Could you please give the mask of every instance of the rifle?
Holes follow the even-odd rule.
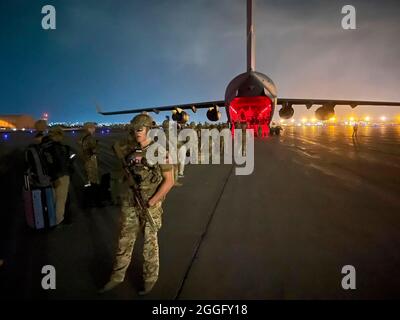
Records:
[[[155,233],[157,230],[154,220],[149,211],[147,205],[144,200],[141,194],[137,184],[129,169],[128,163],[127,163],[125,158],[120,148],[119,147],[118,142],[112,146],[112,148],[117,157],[121,162],[126,179],[127,177],[128,184],[133,193],[134,199],[137,205],[141,211],[144,215],[147,221],[149,222],[150,226]]]

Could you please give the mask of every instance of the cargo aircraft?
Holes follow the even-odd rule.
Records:
[[[363,105],[366,106],[400,106],[400,102],[371,101],[361,100],[310,99],[296,98],[286,98],[278,97],[277,88],[271,78],[260,72],[256,71],[255,64],[255,31],[253,21],[253,0],[247,0],[247,71],[237,76],[230,82],[226,88],[224,100],[182,104],[170,106],[157,106],[145,108],[136,108],[127,110],[104,112],[97,107],[98,114],[107,115],[116,115],[147,112],[153,112],[158,113],[162,111],[172,111],[172,119],[178,123],[183,124],[189,121],[188,109],[195,113],[197,109],[207,108],[207,118],[211,121],[218,121],[221,116],[220,107],[225,107],[228,120],[233,131],[236,123],[246,123],[248,128],[256,129],[260,125],[264,134],[269,133],[269,126],[277,105],[281,106],[279,112],[279,116],[284,119],[290,119],[294,114],[294,107],[300,106],[304,106],[308,109],[314,106],[318,107],[315,112],[316,119],[323,121],[334,117],[335,112],[334,109],[336,105],[346,105],[352,108]]]

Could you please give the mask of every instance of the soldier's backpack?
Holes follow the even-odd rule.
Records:
[[[71,157],[71,150],[69,146],[56,142],[52,141],[51,139],[47,140],[43,139],[42,143],[39,146],[40,154],[40,158],[42,162],[42,165],[46,173],[50,176],[53,181],[65,175],[70,175],[71,171],[73,167],[73,161]]]
[[[34,188],[49,187],[51,184],[51,178],[45,167],[43,164],[44,160],[42,159],[41,150],[39,145],[30,145],[25,152],[26,171],[25,175],[28,177],[30,186]]]

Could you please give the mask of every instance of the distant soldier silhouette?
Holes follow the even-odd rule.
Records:
[[[167,151],[172,152],[176,152],[180,149],[178,149],[179,145],[174,147],[178,150],[169,150],[169,143],[170,135],[169,137],[170,132],[175,124],[177,125],[177,129],[178,129],[178,125],[175,121],[171,121],[169,117],[170,116],[166,116],[166,120],[163,121],[162,125],[166,138],[166,143]],[[176,164],[173,164],[173,174],[175,186],[182,186],[182,183],[178,181],[179,177],[179,167],[178,163],[174,163]],[[173,143],[173,139],[171,142]]]
[[[262,128],[261,124],[258,124],[258,131],[257,136],[260,138],[262,138],[263,134],[262,133]]]
[[[82,157],[84,162],[84,166],[86,174],[87,182],[84,187],[90,187],[93,185],[98,185],[99,183],[98,163],[97,158],[97,147],[98,143],[94,136],[96,128],[96,124],[88,122],[84,124],[84,132],[82,136],[79,141],[80,146],[81,144]]]
[[[357,137],[358,131],[358,126],[359,128],[358,122],[354,122],[353,125],[353,130],[352,137]]]
[[[184,173],[185,163],[187,155],[187,147],[186,145],[189,141],[189,137],[187,137],[185,141],[179,142],[178,143],[178,178],[182,178],[184,177]]]
[[[240,147],[241,152],[242,156],[246,156],[247,150],[246,140],[247,138],[247,122],[243,122],[241,125],[242,135],[242,143]]]

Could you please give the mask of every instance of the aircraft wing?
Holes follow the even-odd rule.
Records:
[[[226,101],[210,101],[208,102],[195,103],[176,105],[166,106],[152,107],[142,108],[138,108],[126,110],[115,111],[103,112],[97,104],[97,113],[104,115],[115,115],[128,114],[146,112],[153,112],[157,114],[162,111],[171,111],[179,109],[185,110],[189,109],[194,112],[198,109],[205,108],[209,108],[215,106],[224,106]]]
[[[341,105],[347,105],[353,108],[363,105],[366,106],[400,106],[400,102],[371,101],[353,100],[338,100],[316,99],[307,99],[285,98],[277,98],[277,104],[282,106],[289,105],[305,105],[308,109],[315,105],[328,105],[332,106]]]

